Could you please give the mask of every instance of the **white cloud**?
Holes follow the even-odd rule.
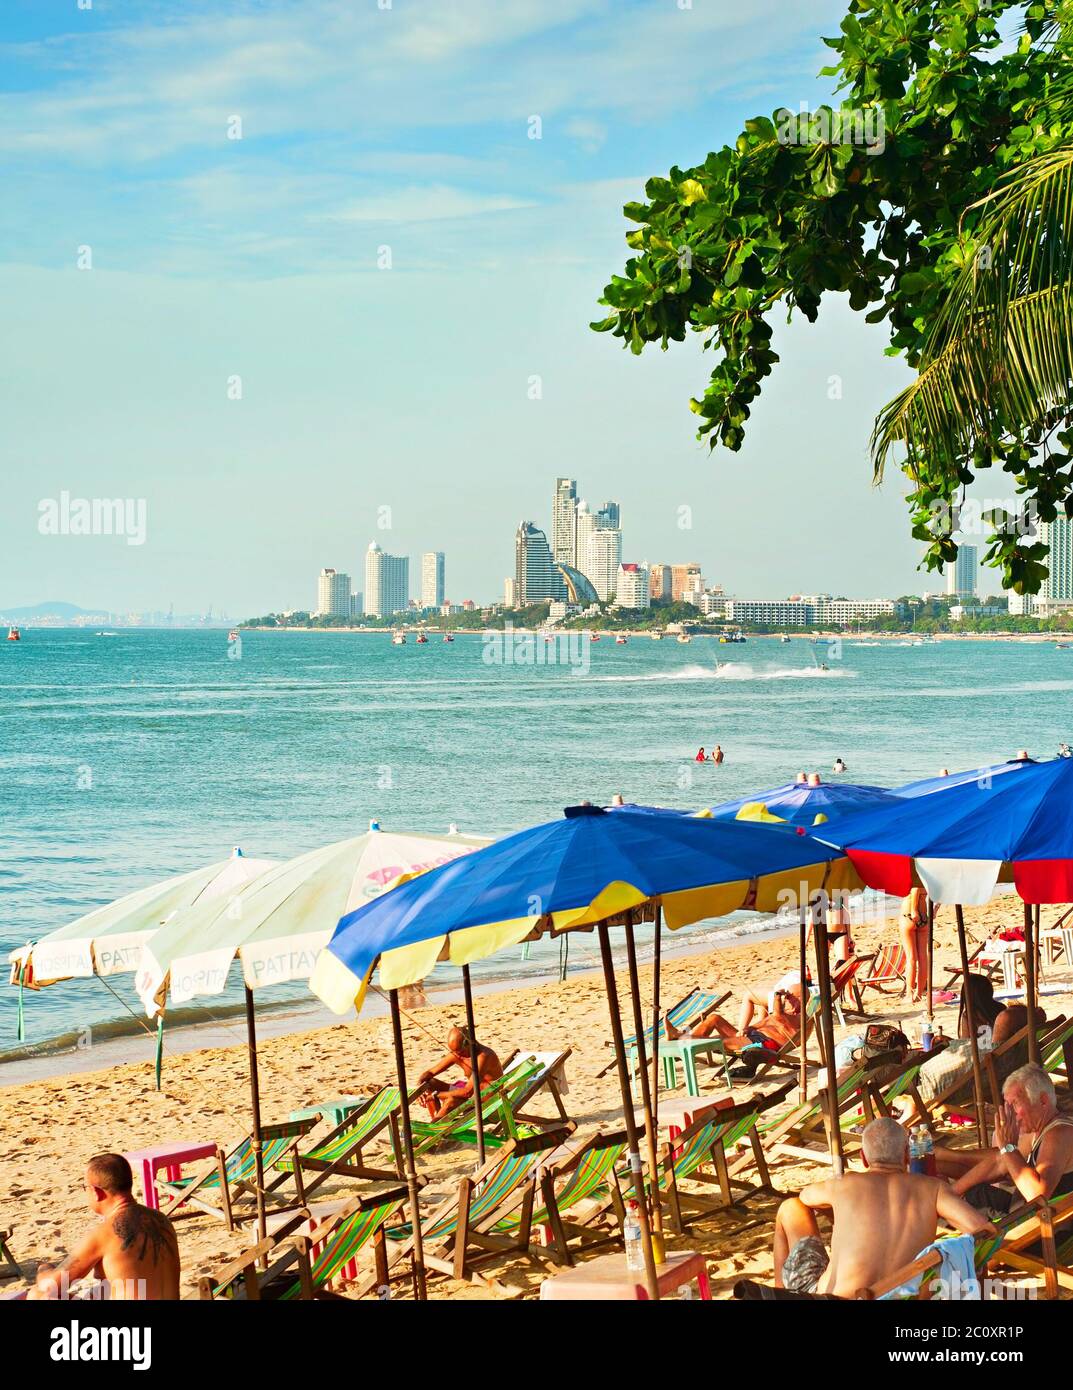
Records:
[[[372,195],[356,200],[327,215],[331,220],[351,222],[397,222],[412,223],[471,217],[532,207],[533,203],[505,195],[489,195],[474,193],[444,185],[414,185],[385,193]]]

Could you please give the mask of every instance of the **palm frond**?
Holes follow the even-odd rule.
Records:
[[[1070,408],[1073,385],[1073,144],[1026,163],[1011,174],[997,190],[968,209],[965,221],[980,218],[971,235],[976,253],[955,284],[929,335],[916,380],[883,409],[876,421],[871,444],[876,478],[898,445],[905,449],[904,467],[912,476],[925,460],[931,470],[963,466],[977,443],[1016,430],[1031,430]]]

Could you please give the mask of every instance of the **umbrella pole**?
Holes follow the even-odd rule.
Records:
[[[427,1297],[418,1193],[404,1056],[401,1020],[397,989],[390,989],[389,996],[398,1088],[400,1097],[402,1135],[411,1220],[413,1233],[414,1269],[414,1292],[416,1300],[425,1301]]]
[[[933,982],[934,960],[934,904],[929,896],[928,902],[927,945],[927,1017],[930,1024],[933,1019]]]
[[[652,1125],[655,1130],[658,1126],[659,1081],[658,1076],[661,1024],[660,988],[662,923],[662,907],[657,905],[655,912],[654,948],[653,967],[653,1032],[650,1093],[651,1099]]]
[[[266,1237],[266,1214],[262,1146],[262,1136],[254,1002],[252,989],[245,985],[245,997],[251,1100],[253,1124],[252,1133],[252,1146],[255,1160],[258,1239],[262,1243]]]
[[[164,1026],[164,1017],[163,1012],[158,1018],[155,1053],[155,1089],[160,1092],[161,1086],[162,1058]]]
[[[969,968],[963,908],[959,903],[955,908],[962,974],[962,996],[966,1021],[969,1033],[973,1068],[974,1091],[977,1111],[977,1129],[980,1148],[985,1150],[988,1146],[983,1080],[976,1021],[971,996],[971,990],[968,986]]]
[[[821,905],[815,918],[814,938],[821,1003],[821,1020],[826,1058],[827,1105],[829,1125],[829,1148],[834,1176],[841,1177],[845,1168],[840,1123],[828,946],[826,906]]]
[[[655,1125],[652,1106],[652,1089],[649,1083],[636,955],[636,950],[632,910],[626,913],[626,941],[632,1010],[637,1047],[637,1073],[639,1078],[646,1133],[646,1143],[650,1180],[653,1226],[652,1232],[653,1258],[656,1264],[665,1263],[662,1233],[663,1229]]]
[[[1039,1042],[1035,1019],[1038,993],[1036,943],[1037,938],[1034,927],[1032,905],[1024,903],[1025,958],[1026,966],[1026,1002],[1029,1019],[1028,1044],[1028,1062],[1038,1064],[1039,1060]]]
[[[805,913],[800,915],[799,934],[799,969],[800,991],[799,1051],[800,1055],[799,1074],[800,1103],[806,1103],[808,1087],[807,1064],[808,1004],[810,993],[807,983],[807,935]]]
[[[467,963],[462,968],[467,1030],[470,1045],[471,1073],[475,1109],[478,1158],[478,1166],[483,1167],[485,1160],[485,1146],[481,1092],[481,1083],[478,1068],[478,1048],[476,1039],[471,980],[469,967]]]
[[[629,1166],[634,1194],[637,1199],[645,1266],[645,1279],[650,1300],[659,1300],[659,1291],[646,1203],[634,1110],[619,1009],[619,1004],[607,924],[605,920],[598,925],[600,950],[623,1110],[629,1155]]]

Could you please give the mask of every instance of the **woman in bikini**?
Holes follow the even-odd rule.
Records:
[[[920,887],[913,887],[903,901],[901,911],[899,927],[901,942],[905,950],[907,963],[906,978],[912,1002],[919,1002],[924,999],[927,989],[928,923],[928,901],[926,891]]]

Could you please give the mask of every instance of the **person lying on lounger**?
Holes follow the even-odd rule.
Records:
[[[746,986],[743,993],[743,1000],[738,1023],[738,1032],[745,1033],[751,1025],[761,1023],[768,1015],[776,1013],[779,997],[787,992],[796,991],[796,997],[800,999],[800,988],[801,980],[799,971],[788,971],[768,988]]]
[[[939,1220],[973,1237],[995,1231],[984,1216],[950,1188],[944,1180],[908,1173],[908,1134],[895,1120],[881,1117],[868,1125],[862,1134],[862,1150],[868,1171],[809,1185],[780,1205],[776,1218],[774,1249],[776,1287],[804,1293],[825,1293],[850,1298],[912,1261],[936,1239]],[[814,1213],[824,1209],[831,1211],[833,1222],[830,1252],[824,1245]]]
[[[438,1121],[473,1095],[471,1041],[465,1028],[454,1026],[449,1030],[447,1039],[448,1053],[438,1064],[420,1074],[418,1080],[425,1088],[420,1097],[427,1108],[431,1119]],[[482,1088],[501,1077],[504,1071],[496,1052],[477,1041],[475,1045],[478,1074]],[[454,1083],[441,1082],[437,1077],[453,1066],[457,1066],[463,1073],[465,1079]]]
[[[705,1038],[716,1035],[725,1041],[728,1051],[739,1052],[752,1046],[776,1050],[787,1042],[798,1037],[800,1026],[800,985],[794,985],[784,989],[776,989],[770,1000],[773,1008],[756,1023],[747,1025],[744,1029],[737,1029],[719,1014],[712,1014],[687,1030],[678,1030],[669,1021],[665,1021],[665,1034],[670,1042],[682,1037]]]
[[[86,1169],[84,1184],[90,1208],[101,1218],[57,1268],[42,1262],[37,1271],[35,1288],[30,1291],[27,1298],[40,1300],[68,1298],[71,1284],[91,1274],[104,1282],[103,1292],[109,1299],[174,1300],[179,1299],[180,1255],[172,1222],[158,1211],[140,1205],[133,1196],[132,1170],[125,1156],[107,1152],[91,1159]]]

